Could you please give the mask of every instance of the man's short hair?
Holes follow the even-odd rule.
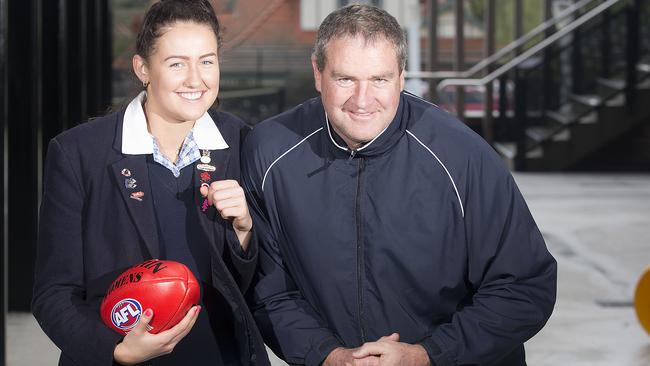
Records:
[[[340,38],[362,36],[367,44],[383,39],[387,40],[393,44],[395,49],[398,63],[401,72],[405,69],[407,55],[405,35],[397,20],[385,10],[370,5],[354,4],[339,9],[329,14],[324,20],[319,28],[312,56],[316,60],[316,64],[319,71],[324,71],[326,60],[326,48],[330,41]]]

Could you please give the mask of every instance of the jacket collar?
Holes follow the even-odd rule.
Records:
[[[405,106],[405,99],[403,91],[400,96],[399,106],[393,119],[386,128],[382,131],[373,139],[358,149],[354,153],[346,146],[344,141],[333,129],[329,121],[326,113],[324,113],[323,121],[324,127],[328,134],[329,139],[331,143],[336,149],[346,153],[350,156],[375,156],[383,154],[392,148],[402,136],[405,133],[408,120],[407,109]]]
[[[123,127],[121,135],[122,140],[120,151],[125,155],[153,154],[153,136],[148,132],[146,117],[142,105],[146,99],[146,93],[144,90],[134,99],[129,104],[124,112]],[[228,146],[211,116],[207,112],[196,121],[193,130],[193,136],[199,149],[210,150],[226,149]]]

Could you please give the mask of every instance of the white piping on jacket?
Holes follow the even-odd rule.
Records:
[[[341,146],[336,142],[331,133],[330,124],[327,113],[325,113],[326,123],[328,130],[328,132],[330,139],[334,145],[338,147],[338,148],[347,152],[352,152],[352,156],[353,155],[357,152],[361,151],[370,145],[385,132],[388,128],[390,124],[385,127],[381,132],[370,141],[365,144],[361,147],[355,150],[351,150],[351,149]]]
[[[464,218],[464,209],[462,201],[460,197],[459,192],[455,183],[451,175],[446,167],[434,152],[427,146],[418,139],[413,133],[408,130],[405,131],[411,136],[431,154],[435,158],[445,171],[449,178],[451,182],[459,202],[462,217]]]
[[[403,92],[405,95],[413,98],[435,107],[439,109],[441,109],[439,106],[432,102],[424,99],[408,91],[404,90],[403,91]]]
[[[349,149],[338,144],[333,137],[331,133],[329,120],[328,117],[327,113],[325,113],[326,123],[328,134],[331,141],[335,146],[344,151],[349,152]]]
[[[291,151],[309,138],[313,135],[322,130],[324,128],[322,127],[319,128],[307,136],[289,149],[273,161],[267,169],[263,177],[263,178],[261,186],[262,193],[264,190],[264,186],[267,176],[274,164],[275,164],[282,158]]]

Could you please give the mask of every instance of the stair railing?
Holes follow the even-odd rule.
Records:
[[[410,78],[434,79],[435,80],[451,78],[469,78],[486,69],[511,53],[518,50],[531,40],[550,29],[558,23],[573,15],[578,11],[582,10],[590,4],[600,0],[581,0],[564,9],[554,17],[545,21],[534,28],[529,32],[500,49],[492,55],[482,60],[465,71],[427,71],[407,72],[406,76]]]
[[[482,78],[447,78],[440,81],[436,88],[438,94],[446,88],[451,87],[480,86],[485,86],[492,83],[496,80],[500,80],[499,116],[503,117],[506,112],[506,78],[507,74],[514,71],[515,77],[514,104],[516,123],[515,139],[517,146],[515,158],[515,169],[520,170],[525,169],[525,153],[533,147],[527,146],[525,132],[527,127],[526,94],[527,87],[525,78],[521,77],[517,71],[524,63],[529,62],[537,55],[555,44],[562,38],[571,34],[588,22],[609,10],[617,4],[625,2],[630,3],[629,14],[633,14],[634,8],[641,0],[606,0],[583,14],[570,23],[512,59]],[[638,60],[638,51],[628,50],[628,65],[637,62],[629,58],[631,56]],[[492,110],[483,112],[484,126],[489,125],[487,121],[491,116]],[[494,95],[486,95],[486,99],[492,99]],[[635,77],[628,74],[628,78]],[[628,87],[636,84],[628,84]],[[491,136],[492,131],[488,131]]]
[[[438,92],[442,91],[445,87],[454,86],[483,86],[497,79],[501,76],[512,70],[535,55],[553,44],[561,38],[571,33],[576,29],[602,13],[618,3],[627,0],[607,0],[575,20],[571,23],[557,32],[551,35],[513,59],[482,78],[447,78],[441,81],[436,88]],[[424,74],[420,77],[426,77]]]

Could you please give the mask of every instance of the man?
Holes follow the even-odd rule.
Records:
[[[320,26],[312,60],[316,88],[322,95],[258,125],[249,136],[243,150],[243,178],[261,240],[259,273],[251,301],[255,317],[267,344],[289,364],[361,365],[525,365],[523,343],[541,329],[550,315],[555,301],[556,266],[509,172],[489,146],[463,124],[433,105],[404,92],[405,38],[397,21],[384,11],[370,6],[353,5],[334,11]]]

